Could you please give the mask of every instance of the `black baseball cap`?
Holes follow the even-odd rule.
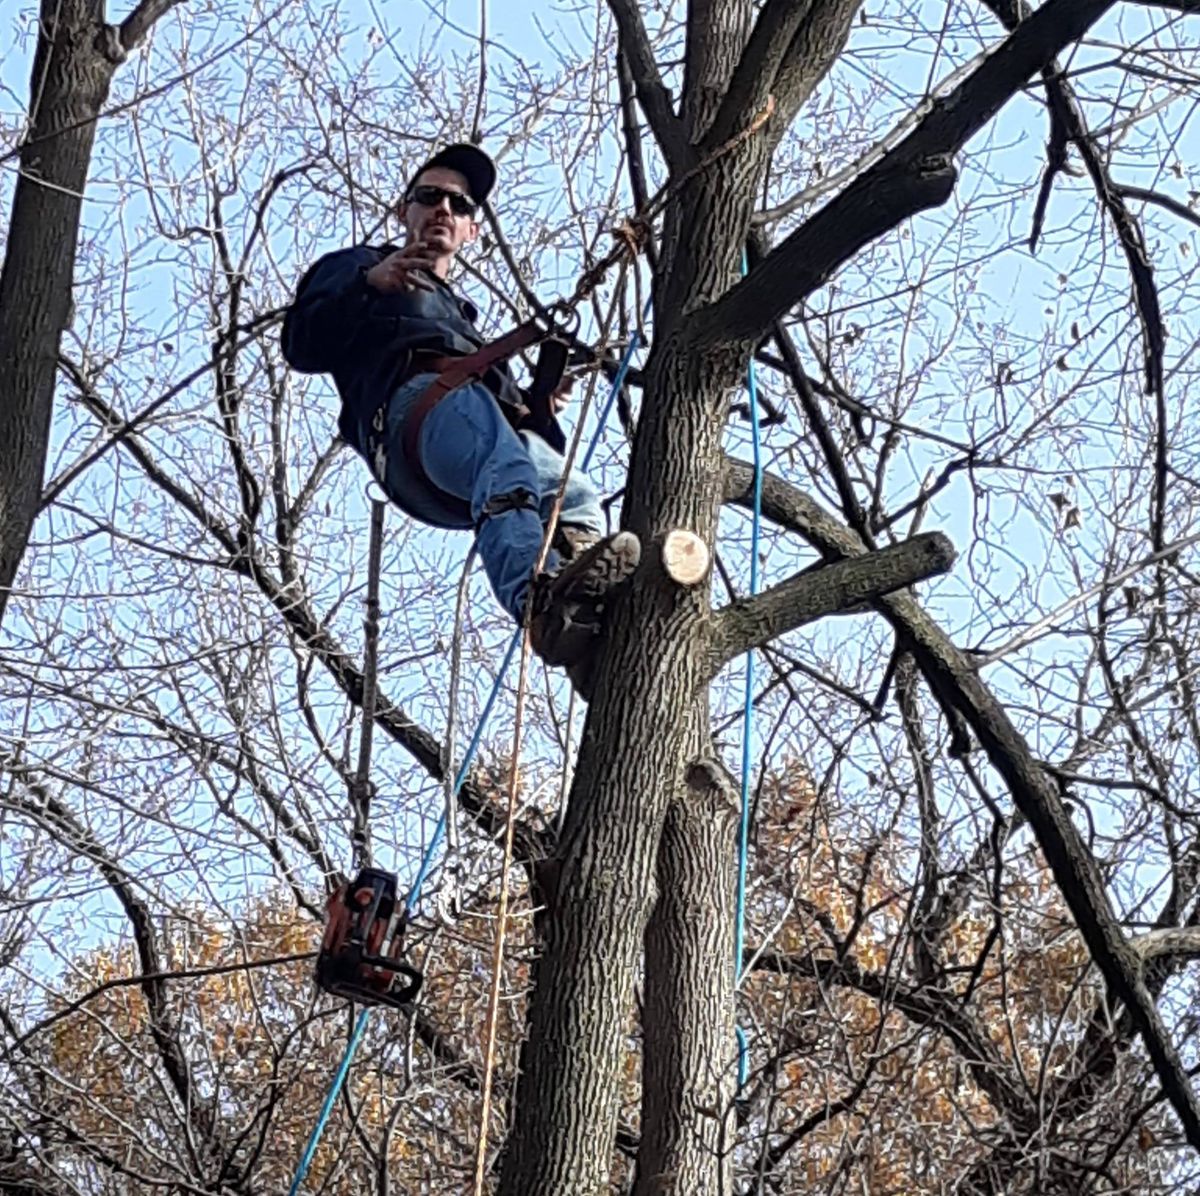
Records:
[[[405,194],[409,193],[422,173],[433,168],[440,167],[456,171],[466,178],[470,197],[479,204],[486,200],[494,185],[496,178],[496,167],[491,158],[475,145],[467,143],[456,143],[446,147],[425,162],[414,172],[407,186]]]

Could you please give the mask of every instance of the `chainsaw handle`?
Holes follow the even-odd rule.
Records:
[[[406,978],[407,982],[406,986],[398,991],[390,990],[388,996],[394,999],[397,1005],[407,1005],[414,1001],[423,984],[423,977],[422,973],[410,965],[397,961],[393,961],[393,965],[398,973]]]

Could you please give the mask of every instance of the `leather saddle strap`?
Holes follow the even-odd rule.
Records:
[[[535,321],[527,321],[503,336],[483,346],[474,353],[457,358],[431,382],[418,398],[406,416],[402,432],[403,449],[409,468],[445,502],[459,512],[471,513],[469,503],[440,489],[427,476],[420,460],[419,437],[425,420],[438,403],[454,390],[485,373],[491,366],[542,339],[545,334]]]
[[[447,384],[447,393],[470,380],[481,376],[493,365],[534,344],[545,337],[545,331],[532,319],[520,325],[503,336],[482,346],[474,352],[454,359],[454,364],[439,375],[439,380]]]

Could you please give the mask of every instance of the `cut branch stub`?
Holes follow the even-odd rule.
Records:
[[[694,533],[683,529],[675,529],[668,533],[663,542],[662,559],[665,572],[677,583],[684,586],[692,586],[700,582],[708,573],[711,561],[709,550],[701,538]]]

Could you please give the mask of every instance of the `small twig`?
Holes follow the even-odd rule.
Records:
[[[1037,639],[1045,632],[1053,628],[1056,622],[1078,606],[1089,601],[1099,593],[1113,588],[1144,569],[1170,557],[1200,542],[1200,532],[1159,549],[1113,576],[1095,584],[1067,601],[998,648],[986,653],[975,653],[969,656],[974,668],[981,669]]]
[[[488,76],[487,47],[487,0],[480,0],[480,19],[479,46],[480,60],[478,86],[475,107],[470,136],[470,141],[477,146],[482,139],[482,120],[484,109]]]

